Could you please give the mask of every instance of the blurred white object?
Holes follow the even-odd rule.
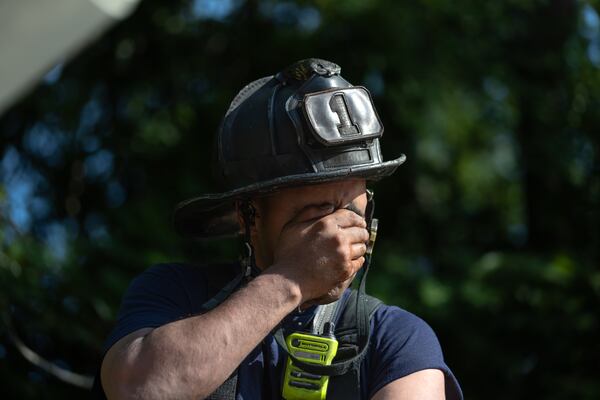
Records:
[[[140,0],[0,0],[0,114],[23,94],[34,85],[55,65],[69,58],[113,24],[126,17],[132,12]]]

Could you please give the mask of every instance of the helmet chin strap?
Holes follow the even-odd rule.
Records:
[[[244,244],[246,253],[242,258],[241,263],[243,276],[247,280],[260,274],[260,269],[256,266],[255,252],[251,240],[251,226],[255,224],[256,209],[249,200],[243,200],[239,205],[244,225]]]
[[[372,253],[374,244],[376,239],[378,226],[378,219],[373,217],[374,215],[375,202],[374,201],[374,193],[371,189],[367,189],[367,204],[365,214],[365,218],[367,226],[370,236],[367,245],[366,256],[369,256],[369,261]]]

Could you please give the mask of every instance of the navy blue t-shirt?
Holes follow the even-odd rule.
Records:
[[[426,369],[439,369],[445,373],[446,399],[462,399],[462,394],[456,379],[444,361],[440,345],[434,332],[422,319],[398,307],[382,305],[375,312],[371,320],[371,340],[369,350],[361,366],[361,398],[369,399],[381,388],[395,380],[415,372]],[[199,314],[202,310],[201,306],[209,299],[213,290],[207,280],[204,268],[183,264],[160,264],[149,269],[133,280],[123,299],[117,322],[105,345],[106,351],[120,339],[141,328],[155,328],[179,319]],[[247,357],[238,368],[238,388],[236,400],[281,399],[281,378],[285,367],[286,353],[279,348],[272,335],[268,335]],[[284,327],[301,327],[309,323],[314,313],[314,307],[303,312],[294,312],[283,321]],[[102,392],[101,386],[96,384],[96,392]]]

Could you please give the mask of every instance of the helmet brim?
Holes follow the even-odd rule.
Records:
[[[406,159],[406,155],[402,155],[396,159],[377,164],[357,167],[340,168],[326,172],[297,174],[273,179],[241,187],[227,192],[203,195],[185,200],[179,203],[174,210],[173,221],[175,229],[180,235],[198,239],[204,239],[234,236],[240,233],[240,229],[235,208],[235,201],[242,199],[247,199],[266,194],[289,187],[330,182],[351,178],[364,178],[370,181],[375,181],[392,174]]]

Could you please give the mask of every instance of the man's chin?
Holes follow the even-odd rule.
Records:
[[[331,303],[336,301],[341,298],[346,289],[349,287],[352,282],[351,278],[350,280],[344,283],[329,291],[330,292],[326,295],[306,302],[302,304],[299,308],[301,310],[305,310],[309,308],[314,305],[323,305]]]

